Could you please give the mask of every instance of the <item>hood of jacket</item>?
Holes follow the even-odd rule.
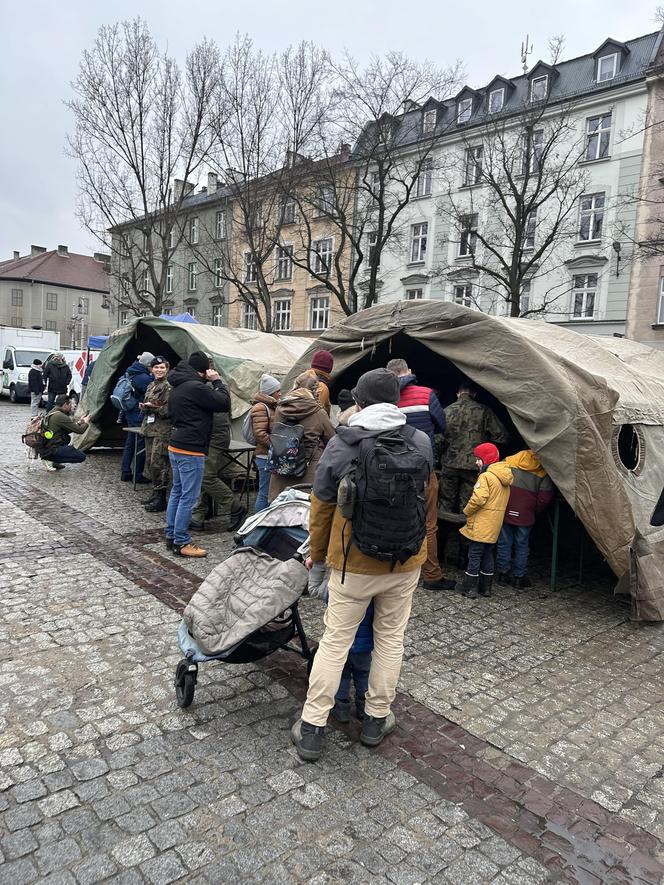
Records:
[[[187,362],[183,360],[169,372],[167,378],[172,387],[176,387],[188,381],[197,381],[201,383],[205,383],[205,379],[191,366]]]
[[[405,415],[393,404],[382,403],[366,407],[349,416],[347,425],[338,425],[337,433],[347,445],[354,446],[371,435],[376,436],[385,431],[392,430],[406,425]]]
[[[487,466],[486,472],[494,475],[500,481],[503,486],[510,486],[513,480],[513,477],[511,468],[504,460]]]
[[[40,372],[43,371],[43,366],[40,365],[36,365],[33,361],[30,368],[32,369]]]
[[[272,410],[276,408],[279,403],[274,397],[259,391],[255,393],[251,400],[251,405],[258,403],[264,404],[268,406]]]
[[[131,378],[141,374],[145,374],[152,377],[152,373],[136,359],[129,367],[127,370],[127,375]]]
[[[398,379],[401,391],[404,387],[410,384],[417,384],[417,377],[412,373],[407,375],[401,376]]]
[[[504,459],[505,463],[511,468],[516,468],[533,473],[539,477],[543,477],[547,474],[538,458],[532,450],[528,449],[519,452]]]
[[[289,394],[281,399],[278,404],[281,414],[289,420],[299,420],[310,416],[314,414],[321,408],[320,404],[313,396],[310,391],[303,388],[299,388],[294,390]]]

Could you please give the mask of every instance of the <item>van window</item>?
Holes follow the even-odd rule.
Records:
[[[39,359],[43,362],[45,361],[48,355],[48,351],[39,351],[17,350],[16,353],[16,362],[19,367],[29,367],[35,359]]]
[[[12,354],[11,350],[7,349],[4,356],[3,367],[10,370],[13,370],[14,366]]]

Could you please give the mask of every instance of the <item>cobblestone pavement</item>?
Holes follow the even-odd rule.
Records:
[[[306,689],[304,662],[283,651],[258,665],[201,667],[194,705],[185,712],[176,708],[171,678],[179,656],[174,639],[181,609],[206,572],[229,552],[230,536],[205,533],[209,560],[192,563],[173,560],[160,544],[160,515],[145,514],[137,492],[118,481],[119,458],[111,453],[92,454],[87,463],[52,475],[38,465],[28,471],[19,438],[28,410],[0,400],[0,566],[3,578],[0,658],[0,883],[55,882],[271,882],[511,883],[564,882],[656,883],[664,879],[664,717],[662,713],[664,632],[659,626],[636,626],[605,585],[565,586],[552,596],[540,585],[524,594],[500,587],[491,600],[468,601],[452,594],[417,593],[407,637],[407,654],[396,705],[399,729],[375,752],[356,743],[358,724],[328,729],[326,753],[318,764],[301,764],[287,733]],[[301,611],[314,638],[320,632],[322,604],[305,599]]]

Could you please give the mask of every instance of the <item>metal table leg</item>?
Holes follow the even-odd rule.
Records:
[[[559,529],[560,507],[560,500],[556,497],[554,504],[553,525],[552,551],[551,558],[550,587],[550,592],[555,592],[557,580],[558,554]]]

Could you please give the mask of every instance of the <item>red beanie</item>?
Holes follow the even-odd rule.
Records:
[[[331,374],[334,364],[334,359],[331,353],[325,350],[319,350],[313,355],[311,363],[311,368],[320,370]]]
[[[474,448],[473,453],[476,457],[481,459],[484,465],[488,465],[499,461],[499,452],[496,446],[491,443],[483,443]]]

